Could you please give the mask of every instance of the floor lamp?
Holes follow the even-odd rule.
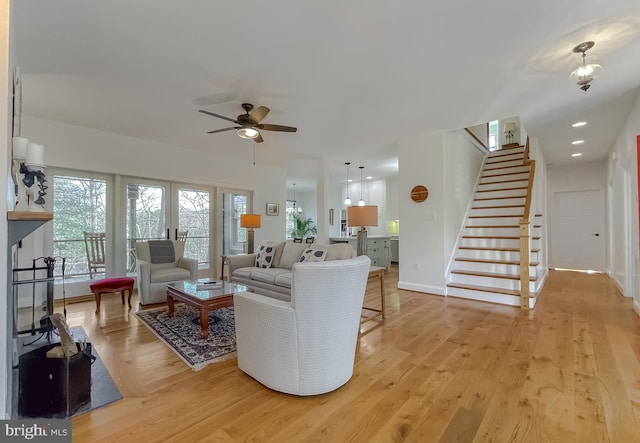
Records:
[[[367,255],[367,226],[378,226],[378,206],[367,205],[365,206],[353,206],[347,207],[347,227],[360,227],[357,237],[357,256]]]
[[[254,228],[260,228],[261,223],[261,219],[259,214],[240,214],[240,226],[243,228],[247,228],[247,253],[249,254],[254,253]]]

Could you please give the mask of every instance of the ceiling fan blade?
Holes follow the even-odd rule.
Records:
[[[258,134],[258,136],[257,137],[253,139],[256,143],[262,143],[264,141],[261,135],[262,134]]]
[[[249,120],[257,124],[258,123],[263,120],[266,115],[270,112],[270,109],[266,107],[262,106],[260,106],[260,107],[254,110],[249,116]]]
[[[272,131],[291,132],[297,132],[297,128],[293,127],[280,125],[266,124],[261,124],[257,126],[260,129]]]
[[[230,121],[237,124],[241,124],[241,123],[234,119],[224,116],[207,111],[203,110],[199,110],[199,112],[212,116],[229,121]]]
[[[235,129],[239,129],[241,127],[229,127],[227,128],[220,129],[216,130],[206,132],[209,134],[217,133],[222,132],[223,132]]]

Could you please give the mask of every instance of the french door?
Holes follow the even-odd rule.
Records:
[[[222,203],[222,219],[220,220],[221,230],[221,254],[225,256],[246,253],[247,240],[246,229],[240,227],[240,215],[250,213],[251,205],[251,194],[249,191],[226,189],[220,190],[220,200]]]
[[[156,239],[185,239],[185,256],[199,259],[199,273],[207,277],[210,273],[210,253],[213,239],[210,234],[212,230],[213,198],[213,189],[202,186],[136,178],[123,178],[122,185],[125,194],[126,260],[128,272],[135,272],[135,242]]]

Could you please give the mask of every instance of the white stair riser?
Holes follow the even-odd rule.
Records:
[[[523,160],[521,155],[519,158],[510,159],[508,158],[500,159],[496,159],[494,163],[489,161],[484,164],[484,170],[487,171],[493,169],[502,167],[523,166]]]
[[[476,199],[490,199],[503,197],[507,197],[526,198],[526,189],[508,189],[506,190],[497,190],[486,192],[477,192],[474,197]]]
[[[503,182],[486,184],[480,183],[478,186],[478,190],[483,191],[491,191],[502,190],[506,188],[524,187],[528,185],[528,175],[526,178],[513,182]]]
[[[492,152],[489,154],[489,158],[492,159],[498,158],[502,158],[513,155],[517,155],[524,156],[524,147],[520,148],[515,148],[507,150],[500,150]]]
[[[531,168],[527,165],[519,165],[515,166],[508,167],[504,166],[500,168],[495,168],[488,167],[483,170],[482,176],[509,175],[521,173],[528,173]]]
[[[481,226],[489,225],[518,225],[521,218],[520,216],[515,216],[513,217],[489,218],[470,218],[466,220],[466,225],[473,226],[483,225]]]
[[[488,263],[473,262],[454,260],[454,269],[480,272],[504,274],[519,274],[520,270],[520,265]],[[529,266],[529,275],[534,278],[537,274],[536,266]]]
[[[498,182],[502,183],[503,182],[510,182],[513,180],[524,181],[528,181],[529,176],[529,172],[525,172],[521,173],[513,174],[498,176],[493,176],[489,177],[483,176],[480,180],[480,185],[484,184]]]
[[[519,227],[509,228],[494,228],[488,227],[476,228],[472,228],[466,227],[463,231],[463,235],[466,236],[519,236]]]
[[[467,284],[469,285],[490,287],[514,290],[520,290],[520,280],[516,280],[501,278],[497,278],[481,276],[458,274],[450,273],[450,282],[455,283]],[[531,292],[535,292],[535,282],[530,282],[529,289]]]
[[[460,246],[471,247],[479,247],[502,248],[519,248],[520,244],[519,239],[496,239],[478,238],[480,239],[472,238],[460,238]]]
[[[473,207],[501,206],[512,205],[524,205],[527,200],[523,197],[511,197],[507,198],[500,199],[482,200],[474,200]]]
[[[447,288],[447,295],[453,297],[458,297],[468,299],[477,300],[513,306],[520,306],[520,297],[501,294],[458,288]]]
[[[516,261],[520,261],[519,251],[499,251],[468,249],[459,249],[456,255],[457,257],[472,258],[479,258],[491,260]],[[539,262],[538,252],[532,252],[530,255],[530,262]]]
[[[488,216],[507,215],[517,217],[522,217],[524,211],[524,207],[509,207],[505,208],[472,208],[469,213],[470,216]]]

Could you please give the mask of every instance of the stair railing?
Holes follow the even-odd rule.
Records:
[[[533,185],[535,173],[535,160],[531,160],[529,156],[529,139],[527,136],[523,160],[523,164],[529,166],[529,176],[523,216],[519,223],[520,251],[520,279],[521,293],[520,298],[521,304],[521,308],[525,309],[529,309],[529,301],[531,296],[530,291],[530,279],[529,272],[531,247],[530,224],[530,215],[533,190]]]

